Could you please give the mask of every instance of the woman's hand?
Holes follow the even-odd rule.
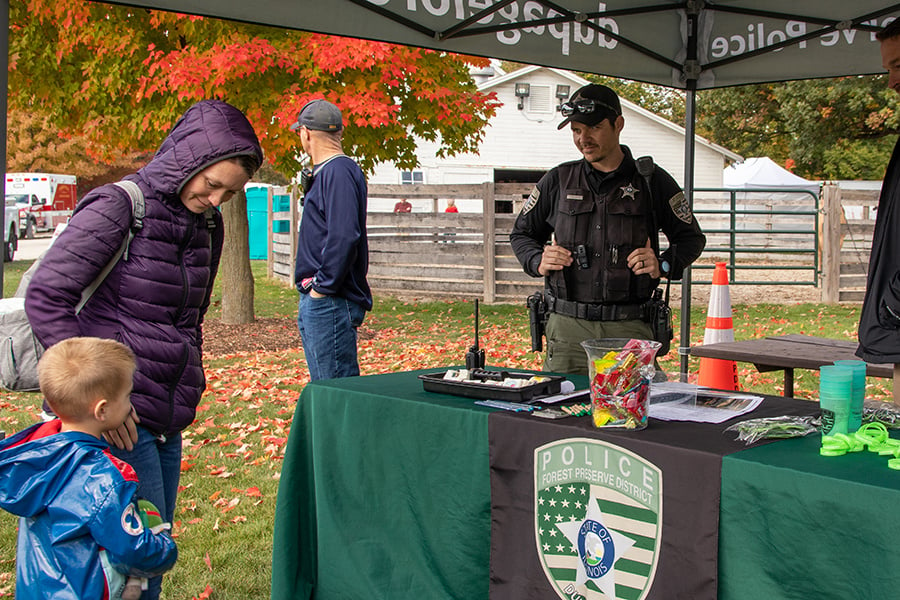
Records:
[[[108,443],[122,450],[132,451],[138,439],[137,426],[140,420],[133,408],[131,412],[125,420],[123,424],[116,429],[105,433],[104,437]]]

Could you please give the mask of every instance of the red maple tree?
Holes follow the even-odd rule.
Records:
[[[205,98],[221,98],[242,109],[256,128],[268,159],[283,173],[292,175],[300,169],[297,157],[303,154],[296,135],[287,130],[301,107],[311,99],[324,97],[341,107],[346,122],[345,147],[368,170],[381,161],[393,162],[403,169],[415,166],[415,138],[441,141],[439,156],[477,150],[487,123],[498,105],[494,95],[478,92],[468,72],[469,65],[483,66],[486,60],[390,44],[293,31],[166,12],[74,0],[27,0],[10,4],[9,110],[47,112],[62,133],[87,137],[91,154],[107,161],[125,151],[153,151],[183,111],[192,103]]]

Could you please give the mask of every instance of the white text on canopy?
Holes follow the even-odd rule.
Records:
[[[608,36],[599,34],[595,29],[586,23],[564,22],[496,32],[497,41],[507,45],[515,45],[521,42],[524,35],[550,36],[560,41],[562,55],[569,56],[573,44],[588,46],[596,44],[601,48],[614,49],[617,44],[616,40]],[[391,5],[396,8],[401,5],[409,13],[423,11],[431,15],[439,17],[451,16],[458,21],[462,21],[493,5],[493,0],[367,0],[372,4],[380,6]],[[524,23],[563,16],[561,13],[534,0],[513,2],[478,21],[479,25],[501,25],[517,23]],[[595,18],[588,21],[592,24],[618,34],[619,30],[617,22],[611,18]],[[606,2],[598,2],[598,13],[606,10]]]

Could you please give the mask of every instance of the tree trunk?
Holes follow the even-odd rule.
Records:
[[[254,281],[250,265],[249,252],[249,227],[246,196],[242,190],[222,206],[225,237],[218,277],[220,281],[222,293],[221,316],[222,322],[228,324],[241,324],[255,321],[254,308]]]

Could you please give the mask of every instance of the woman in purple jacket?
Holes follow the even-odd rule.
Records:
[[[207,99],[189,108],[170,132],[151,161],[128,179],[139,185],[145,199],[145,212],[140,229],[132,227],[132,204],[126,192],[111,184],[93,190],[81,200],[70,222],[50,248],[27,289],[25,309],[36,336],[45,347],[75,335],[116,339],[133,349],[137,364],[131,400],[136,414],[109,438],[114,454],[133,466],[141,483],[137,493],[157,505],[168,522],[173,522],[181,459],[181,431],[191,423],[206,382],[201,358],[203,318],[208,308],[223,244],[222,218],[217,208],[241,190],[262,162],[262,152],[256,134],[243,112],[224,102]],[[81,311],[75,311],[82,293],[120,249],[130,228],[135,233],[128,249]],[[142,598],[158,598],[162,578],[156,578]]]

